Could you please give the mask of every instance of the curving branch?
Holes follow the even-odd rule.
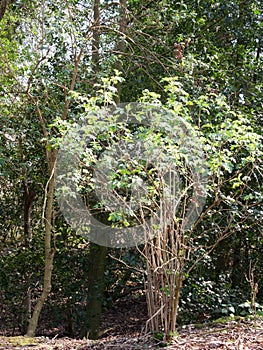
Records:
[[[6,11],[9,1],[7,0],[0,0],[0,21],[1,21]]]

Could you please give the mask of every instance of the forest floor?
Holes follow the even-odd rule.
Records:
[[[170,344],[166,346],[159,341],[153,339],[151,335],[145,333],[145,324],[147,320],[145,310],[145,304],[139,300],[130,302],[126,300],[119,303],[112,309],[103,314],[101,338],[95,341],[84,339],[75,339],[63,337],[57,332],[53,330],[52,334],[41,336],[34,338],[27,338],[20,336],[15,337],[0,335],[0,350],[89,350],[125,350],[142,349],[197,350],[215,349],[244,350],[263,350],[263,318],[246,319],[248,318],[238,318],[225,321],[221,320],[200,324],[185,325],[185,326],[178,328],[178,334]]]

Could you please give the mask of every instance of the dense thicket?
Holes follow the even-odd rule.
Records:
[[[0,199],[0,246],[0,315],[2,331],[8,328],[25,334],[37,300],[42,295],[46,302],[43,310],[48,328],[56,327],[60,322],[65,325],[64,334],[81,335],[89,329],[90,317],[87,310],[91,297],[91,272],[94,252],[99,252],[67,225],[53,197],[52,178],[61,134],[85,112],[84,102],[100,105],[104,103],[143,101],[157,102],[181,116],[195,129],[203,142],[209,165],[210,182],[204,210],[183,250],[186,256],[180,273],[184,280],[180,301],[178,322],[190,322],[203,319],[204,315],[212,317],[253,312],[263,312],[262,247],[263,242],[262,201],[263,193],[262,168],[262,77],[262,10],[260,1],[151,1],[123,0],[119,2],[109,1],[18,1],[1,1],[0,12]],[[115,300],[137,289],[144,289],[145,273],[148,264],[141,253],[135,249],[110,249],[106,257],[103,286],[103,307],[110,307]],[[43,270],[48,281],[48,270],[53,264],[52,291],[48,283],[43,289]],[[168,276],[158,294],[171,299]]]

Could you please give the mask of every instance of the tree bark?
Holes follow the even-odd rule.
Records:
[[[41,310],[51,290],[51,282],[53,266],[53,262],[55,250],[51,245],[52,231],[53,203],[54,199],[54,169],[56,161],[57,155],[57,150],[53,151],[49,151],[49,172],[50,176],[48,186],[46,206],[45,215],[45,263],[44,276],[43,289],[41,294],[34,309],[34,311],[29,323],[26,336],[33,337],[35,334]]]
[[[24,196],[24,228],[24,243],[27,247],[29,243],[32,239],[32,238],[31,215],[33,202],[35,197],[35,191],[32,187],[31,189],[30,187],[28,179],[28,172],[26,169],[22,168],[22,174],[23,178],[22,180]],[[25,164],[26,160],[23,150],[23,140],[21,136],[18,141],[20,154],[21,162]]]
[[[99,64],[100,56],[99,52],[100,42],[100,0],[94,0],[93,3],[93,28],[92,49],[92,58],[91,58],[93,74],[93,78],[92,85],[94,86],[97,82],[98,75],[99,71]]]
[[[104,296],[104,281],[105,261],[107,254],[107,248],[93,243],[91,243],[90,246],[89,262],[88,277],[88,297],[86,311],[87,309],[87,328],[85,334],[90,339],[98,339],[99,335],[99,329],[101,318],[102,308]]]
[[[29,245],[28,244],[32,239],[32,234],[31,219],[32,207],[35,196],[35,190],[33,189],[29,189],[28,185],[25,181],[24,186],[24,239],[25,245]]]
[[[125,0],[120,0],[120,13],[119,28],[119,32],[124,35],[126,31],[127,23],[127,18],[126,14],[127,10],[127,1]],[[118,41],[115,49],[119,56],[120,54],[120,58],[117,59],[115,63],[115,68],[116,70],[121,72],[123,68],[123,64],[121,58],[121,53],[124,53],[126,48],[126,44],[124,38],[121,37]],[[115,99],[115,103],[120,103],[121,97],[121,93],[122,83],[118,82],[116,86],[117,90],[117,95]]]
[[[105,261],[107,254],[107,248],[90,242],[90,250],[88,260],[88,293],[86,311],[86,320],[87,324],[84,328],[83,336],[87,336],[90,339],[97,339],[99,335],[99,329],[101,317],[104,289],[104,281]],[[93,0],[93,28],[92,51],[92,56],[91,60],[93,72],[93,78],[91,83],[94,87],[94,89],[98,79],[100,55],[99,51],[100,45],[100,7],[101,5],[100,0]]]
[[[145,253],[147,260],[147,276],[146,295],[149,318],[146,324],[146,330],[150,330],[151,333],[156,333],[163,332],[163,341],[169,341],[174,334],[176,327],[178,308],[180,296],[183,284],[183,272],[185,256],[185,250],[183,246],[184,237],[177,228],[173,225],[166,229],[152,241],[146,243]]]

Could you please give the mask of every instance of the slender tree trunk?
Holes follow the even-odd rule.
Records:
[[[55,181],[54,176],[57,157],[58,153],[58,149],[49,150],[47,147],[48,145],[46,140],[46,156],[48,168],[49,178],[46,188],[45,211],[45,262],[43,288],[42,292],[37,302],[28,326],[27,332],[27,336],[31,337],[35,335],[41,310],[51,290],[51,284],[53,265],[55,250],[51,245],[52,237],[52,227],[53,211],[54,193]],[[34,97],[28,89],[27,94],[29,99],[35,106],[41,128],[44,136],[47,141],[49,138],[49,133],[46,126],[46,123],[39,105],[39,100]],[[75,52],[74,67],[70,84],[69,90],[73,91],[75,86],[76,81],[83,51],[81,48],[79,53]],[[62,115],[62,119],[66,121],[71,100],[67,95],[66,97]]]
[[[28,182],[28,173],[26,169],[23,169],[22,172],[23,179],[22,182],[23,184],[24,200],[24,243],[27,247],[28,243],[32,240],[32,238],[31,217],[32,207],[35,196],[35,190],[31,188]],[[22,163],[25,163],[26,160],[24,155],[23,148],[23,140],[21,136],[18,141],[21,160]]]
[[[93,28],[92,49],[92,56],[91,63],[92,61],[93,78],[91,84],[94,86],[97,82],[98,74],[100,69],[99,65],[100,59],[99,49],[100,45],[100,0],[94,0],[93,3]]]
[[[51,153],[50,151],[48,152],[49,166],[49,170],[50,176],[48,185],[46,202],[45,219],[45,267],[44,274],[43,289],[41,294],[34,309],[34,311],[29,323],[26,336],[33,337],[35,334],[41,310],[51,290],[51,281],[53,265],[53,261],[55,250],[51,245],[52,233],[52,220],[53,212],[54,190],[54,169],[56,161],[57,156],[57,152],[56,150]]]
[[[127,6],[127,1],[125,0],[120,0],[120,13],[119,28],[119,32],[124,35],[125,35],[127,24],[127,18],[126,14],[127,10],[126,4]],[[116,59],[115,65],[115,69],[121,72],[123,68],[123,63],[121,57],[121,53],[124,53],[126,48],[126,44],[124,38],[120,37],[116,45],[116,46],[115,50],[120,57]],[[119,103],[121,98],[121,91],[122,83],[118,82],[116,86],[117,90],[117,95],[115,99],[115,103]]]
[[[35,192],[33,189],[29,189],[28,185],[25,181],[24,186],[24,237],[25,245],[29,245],[28,244],[32,239],[32,234],[31,219],[32,207],[35,196]]]

